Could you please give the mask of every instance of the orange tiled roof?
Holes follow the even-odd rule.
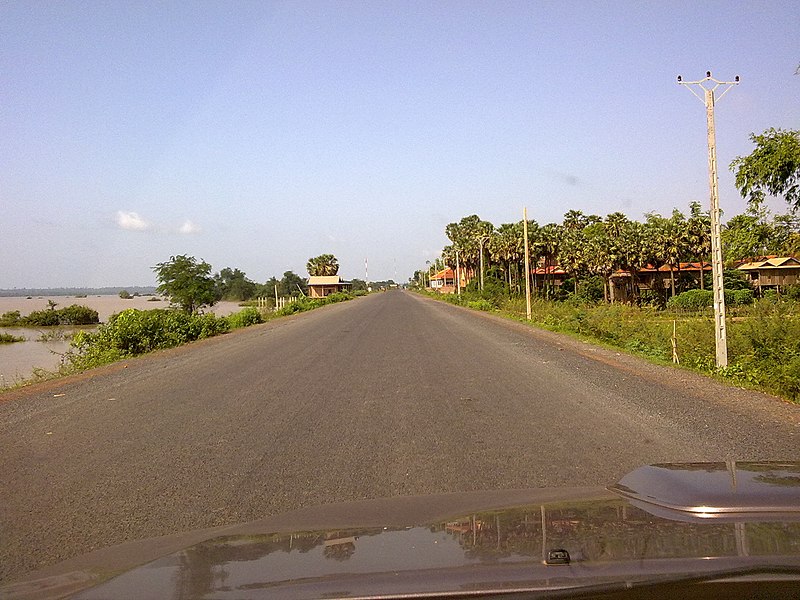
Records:
[[[431,280],[438,279],[455,279],[455,274],[453,269],[447,268],[448,269],[441,270],[434,274],[431,278]]]

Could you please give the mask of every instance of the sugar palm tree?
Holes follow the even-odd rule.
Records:
[[[548,267],[553,267],[557,262],[559,254],[559,250],[563,236],[563,231],[561,225],[550,223],[538,229],[537,249],[539,256],[544,257],[545,275],[545,287],[547,287],[547,279]],[[547,294],[549,295],[551,289],[547,288]]]
[[[309,276],[330,276],[338,274],[339,266],[338,261],[334,255],[330,254],[322,254],[322,255],[315,257],[309,259],[306,266]]]
[[[706,213],[702,213],[700,207],[700,203],[695,201],[690,204],[690,217],[686,224],[686,240],[688,252],[699,260],[700,264],[700,289],[704,289],[704,273],[705,257],[709,255],[711,251],[711,233],[710,216]]]
[[[509,292],[513,289],[512,274],[512,264],[518,264],[522,256],[523,248],[522,229],[519,223],[505,223],[496,229],[487,246],[489,252],[490,260],[496,263],[503,264],[506,275],[506,280]]]

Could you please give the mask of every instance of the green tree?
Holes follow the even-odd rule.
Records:
[[[688,232],[684,215],[675,208],[671,218],[667,219],[656,213],[650,213],[646,215],[647,220],[645,226],[648,232],[649,250],[649,262],[656,268],[666,265],[670,271],[670,282],[671,296],[675,297],[675,269],[679,270],[681,260],[688,255]]]
[[[735,261],[755,258],[766,255],[780,252],[783,248],[783,243],[788,236],[783,229],[776,229],[768,219],[770,213],[766,208],[755,205],[750,205],[745,213],[732,217],[721,230],[721,237],[723,254],[726,261]]]
[[[156,274],[159,285],[157,289],[159,293],[169,297],[172,304],[179,306],[184,312],[193,313],[205,306],[212,306],[219,299],[214,279],[211,276],[211,265],[202,260],[198,261],[195,257],[181,255],[170,257],[169,261],[157,264],[153,269]]]
[[[618,263],[617,256],[617,246],[616,241],[612,235],[612,230],[608,221],[609,215],[605,222],[594,223],[586,227],[583,232],[586,243],[585,247],[586,263],[589,273],[602,278],[603,286],[603,297],[606,302],[610,300],[610,277]]]
[[[330,276],[338,274],[339,266],[338,261],[334,255],[330,254],[322,254],[322,255],[310,258],[307,263],[306,267],[310,276]]]
[[[552,273],[548,274],[557,263],[562,242],[564,235],[564,229],[559,225],[554,223],[550,223],[538,228],[536,238],[532,246],[529,240],[529,244],[532,260],[534,256],[544,258],[545,273],[543,278],[546,296],[549,297],[554,292],[554,276]],[[536,264],[532,262],[532,266]]]
[[[522,222],[516,223],[506,223],[499,226],[487,245],[491,261],[497,264],[504,264],[506,282],[510,293],[513,288],[512,273],[514,269],[512,268],[515,264],[518,279],[520,261],[523,259],[524,247],[523,231]]]
[[[232,301],[242,301],[250,299],[254,296],[256,289],[256,284],[247,278],[244,272],[238,269],[224,268],[214,276],[219,296],[224,299]]]
[[[463,218],[458,222],[448,224],[445,229],[445,233],[452,243],[453,251],[458,250],[460,267],[468,279],[477,272],[480,264],[481,247],[485,250],[492,236],[494,229],[493,225],[486,221],[482,221],[478,215],[471,215]],[[449,264],[455,268],[455,261]]]
[[[363,280],[354,277],[351,281],[351,291],[355,292],[356,291],[366,291],[368,287],[367,282]],[[428,273],[429,272],[425,271],[425,277],[428,278]]]
[[[735,184],[742,196],[752,204],[759,204],[767,194],[778,196],[783,195],[786,201],[795,209],[800,208],[800,131],[769,128],[762,135],[751,134],[750,138],[757,146],[749,156],[734,158],[729,167],[735,174]]]
[[[308,289],[306,280],[292,271],[285,271],[281,280],[279,288],[279,295],[288,296],[294,296],[299,293],[306,294]]]
[[[263,284],[257,285],[254,294],[255,297],[260,298],[274,299],[275,295],[275,288],[280,286],[280,280],[273,276]]]
[[[699,278],[700,288],[704,289],[704,278],[706,259],[711,253],[711,234],[710,215],[701,211],[700,203],[696,202],[690,202],[690,217],[686,223],[686,245],[688,253],[700,262],[701,269]]]

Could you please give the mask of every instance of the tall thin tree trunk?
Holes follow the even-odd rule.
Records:
[[[704,288],[704,266],[705,264],[703,259],[701,257],[700,262],[700,289],[703,290]]]
[[[671,289],[671,296],[675,298],[675,283],[673,265],[669,264],[670,269]]]

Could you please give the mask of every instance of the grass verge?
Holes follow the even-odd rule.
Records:
[[[762,299],[748,306],[741,306],[729,312],[727,327],[729,365],[720,369],[715,366],[714,319],[710,309],[692,311],[662,310],[618,304],[596,304],[572,299],[565,301],[533,300],[531,324],[551,331],[579,336],[583,339],[640,356],[661,364],[672,364],[673,338],[681,367],[716,377],[739,386],[768,392],[800,404],[800,303],[793,300]],[[490,310],[507,318],[527,322],[525,298],[507,296],[487,298],[476,294],[463,293],[461,297],[418,292],[430,297],[477,310]]]

